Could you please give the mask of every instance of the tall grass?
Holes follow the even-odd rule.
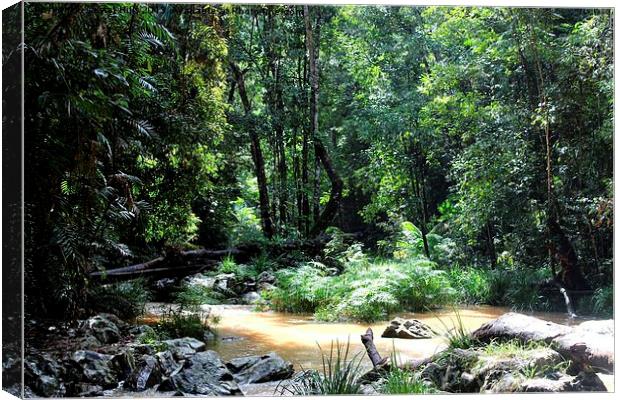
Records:
[[[336,343],[331,342],[329,354],[325,353],[322,348],[318,346],[321,353],[322,365],[322,371],[305,370],[299,375],[289,381],[285,381],[278,385],[274,394],[287,395],[319,395],[342,394],[360,394],[361,389],[361,385],[358,380],[360,374],[362,357],[360,353],[355,354],[349,361],[350,341],[343,348],[337,340]]]
[[[444,327],[444,337],[450,349],[468,349],[477,345],[478,343],[472,336],[468,329],[465,328],[459,312],[454,307],[455,319],[454,321],[450,317],[451,327],[446,324],[443,320],[438,317],[437,318]]]
[[[391,394],[420,394],[433,393],[436,391],[434,388],[421,378],[420,374],[413,371],[402,369],[398,367],[399,361],[395,349],[391,355],[390,367],[383,377],[383,382],[379,389],[380,393]]]

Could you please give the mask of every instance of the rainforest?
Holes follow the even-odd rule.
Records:
[[[613,163],[614,101],[613,9],[106,3],[28,3],[24,5],[25,275],[25,376],[27,396],[134,396],[137,391],[157,395],[276,395],[613,390]]]

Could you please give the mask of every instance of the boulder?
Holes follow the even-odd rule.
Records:
[[[294,373],[294,369],[292,364],[284,360],[274,352],[260,356],[243,357],[230,360],[226,365],[233,374],[236,380],[242,384],[267,382],[286,379],[290,378]]]
[[[563,356],[572,360],[580,365],[588,365],[607,372],[612,373],[614,368],[614,336],[607,334],[593,333],[587,330],[580,329],[576,329],[569,333],[555,338],[552,342],[553,344]]]
[[[614,320],[594,320],[592,321],[586,321],[575,327],[575,331],[606,335],[614,336]]]
[[[571,332],[572,328],[562,325],[517,313],[512,312],[503,315],[496,319],[486,323],[472,333],[473,337],[482,342],[489,342],[494,339],[517,339],[524,342],[533,341],[544,341],[548,343],[559,336],[567,334]]]
[[[117,317],[111,314],[100,314],[90,318],[83,322],[80,331],[86,334],[94,337],[103,344],[109,344],[118,342],[121,336],[119,324],[123,324]]]
[[[276,278],[273,272],[267,271],[263,271],[258,275],[257,280],[257,284],[275,284],[276,280]]]
[[[130,348],[112,356],[110,360],[110,364],[112,368],[116,373],[117,377],[121,380],[125,379],[131,375],[135,368],[136,363],[135,361],[133,349]]]
[[[73,392],[74,392],[76,397],[88,397],[103,396],[103,388],[99,385],[95,385],[87,383],[76,383],[73,388]]]
[[[75,380],[102,386],[104,388],[110,388],[115,387],[117,383],[117,379],[113,371],[111,362],[112,356],[91,351],[85,350],[81,350],[74,353],[71,357],[72,366],[76,369],[73,371],[77,379]]]
[[[185,359],[193,355],[198,352],[204,351],[206,347],[205,343],[194,338],[186,337],[177,339],[165,340],[164,342],[168,347],[177,360]]]
[[[145,355],[136,363],[136,367],[125,382],[125,387],[137,391],[143,391],[148,388],[161,383],[163,376],[159,361],[156,357],[149,355]]]
[[[178,372],[172,374],[169,378],[165,379],[158,388],[159,391],[170,391],[177,390],[189,394],[216,396],[225,395],[235,395],[242,394],[233,378],[233,376],[224,364],[217,353],[209,351],[195,353],[189,358]]]
[[[24,376],[25,384],[29,386],[37,395],[45,397],[58,397],[62,396],[64,389],[60,379],[61,376],[64,372],[64,368],[47,354],[28,354],[24,361]]]
[[[261,300],[261,295],[254,291],[250,291],[252,292],[245,293],[242,297],[243,302],[246,304],[255,304]]]
[[[429,326],[415,319],[408,319],[396,318],[391,321],[389,326],[385,330],[382,335],[382,337],[387,338],[416,339],[425,339],[434,337],[434,333]]]

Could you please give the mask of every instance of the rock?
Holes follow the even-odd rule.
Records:
[[[191,356],[179,371],[162,382],[158,389],[160,391],[166,391],[179,390],[184,393],[192,394],[216,396],[221,395],[236,395],[242,393],[233,378],[233,376],[223,363],[218,354],[212,351],[197,352]]]
[[[75,383],[73,390],[75,392],[75,396],[80,397],[92,397],[99,396],[103,395],[103,390],[102,386],[98,385],[94,385],[86,383]]]
[[[416,339],[424,339],[433,337],[434,333],[429,326],[417,320],[413,319],[408,320],[400,318],[396,318],[391,321],[389,326],[385,330],[382,335],[382,337],[389,338]]]
[[[187,337],[183,338],[166,340],[164,342],[175,357],[178,360],[187,358],[198,352],[204,351],[206,347],[205,343],[198,340],[194,338]]]
[[[111,362],[112,357],[108,355],[98,353],[93,351],[83,350],[73,353],[71,359],[72,363],[77,369],[77,380],[102,386],[104,388],[110,388],[116,386],[117,379],[111,367]]]
[[[118,342],[121,336],[121,333],[118,324],[122,323],[118,318],[111,314],[100,314],[86,320],[79,330],[89,335],[94,336],[97,340],[103,344],[110,344]]]
[[[205,329],[204,333],[203,334],[203,340],[206,342],[214,342],[216,339],[217,338],[214,332],[209,329]]]
[[[480,390],[481,393],[509,393],[518,391],[520,387],[520,379],[511,372],[499,370],[493,370],[487,377]]]
[[[122,352],[117,354],[113,355],[110,360],[110,364],[112,368],[116,373],[117,377],[121,379],[125,379],[132,374],[136,364],[134,356],[131,347]]]
[[[155,357],[157,358],[163,374],[167,376],[170,376],[178,372],[182,366],[183,366],[184,362],[178,363],[175,359],[172,353],[168,350],[156,353]]]
[[[578,375],[574,376],[558,373],[554,380],[548,377],[528,379],[522,382],[518,391],[529,392],[569,392],[578,391],[601,392],[607,391],[606,387],[596,374],[582,372]]]
[[[260,301],[261,299],[261,295],[254,291],[250,291],[252,292],[245,293],[242,297],[242,301],[246,304],[254,304]]]
[[[196,286],[203,287],[207,289],[213,289],[215,284],[216,279],[212,277],[200,273],[184,278],[184,283],[188,286]]]
[[[482,342],[488,342],[494,339],[517,339],[525,342],[532,341],[544,341],[548,343],[557,337],[570,333],[572,330],[569,326],[562,325],[517,313],[512,312],[503,315],[496,319],[486,323],[472,333],[473,337]]]
[[[582,323],[575,328],[576,331],[597,334],[614,336],[614,320],[595,320],[591,321],[587,321]]]
[[[24,375],[25,383],[37,394],[45,397],[60,396],[63,388],[59,378],[64,372],[64,368],[48,354],[43,353],[41,354],[30,354],[26,356],[24,363]]]
[[[271,284],[271,285],[275,284],[276,280],[275,276],[272,272],[268,271],[263,271],[258,275],[257,280],[257,284]]]
[[[274,352],[261,356],[246,357],[238,358],[229,361],[226,365],[233,373],[237,381],[243,384],[254,383],[259,383],[278,380],[288,379],[293,375],[294,369],[292,364],[284,360]]]
[[[91,349],[95,349],[101,347],[103,344],[95,337],[89,334],[85,334],[85,335],[79,338],[77,342],[78,344],[78,348],[89,350]]]
[[[614,368],[614,335],[594,333],[587,330],[579,329],[575,329],[574,331],[556,338],[552,342],[563,356],[572,360],[581,365],[587,365],[612,373]]]
[[[161,383],[163,377],[161,368],[158,360],[155,356],[145,355],[137,362],[136,368],[127,379],[124,387],[137,391],[141,391]]]
[[[234,282],[236,277],[232,272],[228,274],[221,274],[217,275],[214,279],[213,288],[219,291],[226,292],[232,290],[232,286],[234,286]]]

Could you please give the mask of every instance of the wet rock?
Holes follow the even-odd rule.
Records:
[[[381,337],[388,338],[417,339],[424,339],[433,337],[434,334],[431,328],[427,325],[417,320],[413,319],[408,320],[400,318],[396,318],[391,321],[389,326],[385,330]]]
[[[508,393],[518,391],[520,387],[520,378],[509,371],[497,370],[492,370],[487,376],[480,390],[481,393]]]
[[[246,304],[254,304],[260,301],[261,300],[261,296],[256,292],[254,291],[250,291],[252,292],[245,293],[242,297],[242,301]]]
[[[274,352],[261,356],[243,357],[230,360],[226,365],[234,375],[236,380],[243,384],[254,383],[259,383],[290,378],[294,374],[294,369],[292,364],[284,360]]]
[[[206,328],[203,334],[203,340],[206,342],[212,342],[216,340],[217,338],[214,332]]]
[[[31,354],[25,357],[24,366],[24,376],[25,382],[37,395],[45,397],[55,397],[62,396],[64,389],[59,377],[64,373],[64,368],[47,354]]]
[[[112,368],[111,361],[112,357],[108,355],[98,353],[93,351],[83,350],[74,353],[71,357],[72,364],[75,369],[73,372],[77,379],[74,380],[102,386],[104,388],[110,388],[116,385],[117,380]]]
[[[224,364],[217,353],[210,351],[194,353],[186,362],[180,370],[168,378],[164,380],[158,388],[159,391],[169,391],[178,390],[184,393],[215,396],[220,395],[236,395],[242,393],[233,378],[233,376]]]
[[[213,289],[220,291],[224,293],[231,291],[233,286],[234,286],[236,277],[233,273],[227,274],[220,274],[214,277]]]
[[[165,340],[164,342],[175,357],[178,360],[187,358],[198,352],[204,351],[206,347],[205,343],[194,338],[186,337],[177,339]]]
[[[118,318],[111,314],[100,314],[90,318],[83,322],[80,331],[94,337],[103,344],[109,344],[118,342],[121,336],[119,325],[123,323]]]
[[[141,391],[161,383],[163,376],[161,367],[157,358],[149,355],[145,355],[136,363],[136,367],[127,379],[125,383],[125,387],[136,391]]]
[[[555,338],[570,333],[572,329],[568,326],[562,325],[517,313],[512,312],[503,315],[496,319],[486,323],[472,333],[473,337],[482,342],[488,342],[494,339],[517,339],[525,342],[532,341],[541,341],[550,342]]]

